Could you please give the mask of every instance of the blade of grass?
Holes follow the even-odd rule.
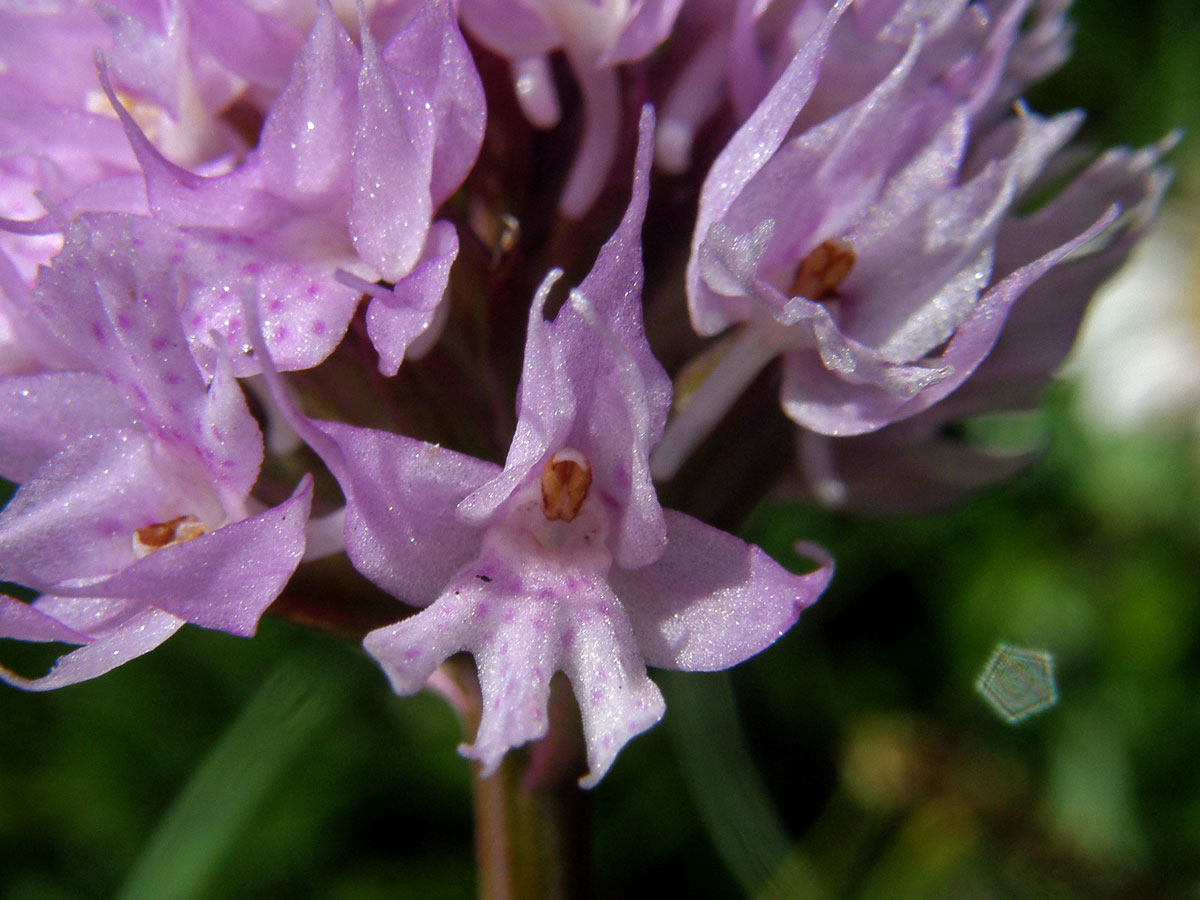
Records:
[[[336,683],[317,679],[312,667],[296,657],[285,661],[270,674],[196,771],[162,818],[116,896],[116,900],[185,900],[198,896],[217,874],[225,857],[297,752],[330,722],[336,706]]]
[[[670,728],[682,769],[700,818],[719,857],[747,896],[758,898],[790,897],[794,900],[813,900],[829,896],[812,866],[793,847],[781,817],[751,757],[729,679],[725,673],[678,676],[662,673],[662,682],[667,690]]]

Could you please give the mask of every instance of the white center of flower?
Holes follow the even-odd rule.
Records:
[[[137,560],[165,547],[181,544],[198,537],[208,531],[208,527],[193,515],[184,515],[162,522],[146,526],[135,531],[132,540],[133,552]]]
[[[606,542],[609,531],[611,511],[592,488],[592,466],[586,454],[572,448],[564,448],[549,456],[541,470],[540,477],[527,483],[510,497],[502,525],[493,530],[493,539],[518,543],[523,553],[562,561],[564,554],[573,558],[573,564],[607,566],[609,560]]]

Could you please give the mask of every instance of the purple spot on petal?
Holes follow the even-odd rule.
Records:
[[[590,694],[590,702],[592,706],[597,706],[601,704],[604,698],[604,691],[598,688],[594,688]]]
[[[505,611],[502,621],[506,624],[511,624],[516,619],[516,610],[511,607]]]
[[[169,372],[164,376],[164,380],[168,385],[177,386],[182,382],[180,376],[174,372]]]
[[[311,282],[307,289],[308,296],[315,297],[320,293],[320,286],[315,282]]]
[[[170,401],[169,407],[174,414],[179,415],[183,415],[183,410],[182,405],[177,401]]]
[[[106,344],[106,339],[103,327],[99,322],[92,321],[91,326],[92,332],[97,343],[104,345]]]
[[[488,612],[489,608],[488,604],[484,602],[479,602],[476,606],[474,613],[475,617],[484,617]]]
[[[96,521],[94,525],[94,530],[96,534],[108,537],[124,536],[127,532],[125,524],[114,519],[108,518],[103,518]]]
[[[414,647],[406,650],[403,655],[404,661],[411,662],[421,657],[423,651],[420,648]]]
[[[284,301],[280,298],[277,297],[271,301],[269,305],[269,310],[272,312],[278,312],[282,310],[284,306]]]
[[[132,323],[125,313],[118,313],[115,320],[117,327],[123,329],[128,329]]]
[[[315,335],[322,335],[326,332],[327,326],[323,320],[315,320],[312,325],[312,330]]]

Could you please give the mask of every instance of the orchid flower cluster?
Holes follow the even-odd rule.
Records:
[[[37,597],[0,596],[0,638],[79,645],[40,678],[0,669],[6,682],[38,691],[93,678],[155,647],[186,623],[249,636],[266,610],[302,607],[306,621],[347,622],[363,586],[314,578],[322,558],[341,555],[390,599],[359,634],[399,694],[417,692],[462,650],[474,657],[482,715],[467,754],[493,772],[506,752],[548,733],[551,676],[565,673],[579,706],[591,786],[629,740],[661,719],[665,702],[646,669],[723,670],[770,646],[825,589],[833,564],[819,547],[799,547],[819,568],[798,575],[719,527],[721,502],[752,503],[781,484],[828,503],[890,510],[944,502],[1011,472],[1018,462],[955,439],[953,425],[972,414],[1029,407],[1069,347],[1088,299],[1149,225],[1166,184],[1161,146],[1091,155],[1070,144],[1081,115],[1037,116],[1018,98],[1065,59],[1071,34],[1063,0],[302,0],[48,0],[0,4],[0,473],[20,487],[0,514],[0,578]],[[750,483],[731,474],[760,464],[765,475]]]

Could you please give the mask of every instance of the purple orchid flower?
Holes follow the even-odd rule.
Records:
[[[49,262],[62,246],[64,230],[75,215],[103,211],[148,213],[145,181],[115,109],[97,79],[96,52],[102,53],[120,70],[114,73],[116,92],[155,147],[169,159],[212,174],[226,170],[246,153],[247,141],[221,115],[247,83],[221,68],[196,43],[196,21],[229,13],[229,3],[211,3],[187,16],[181,5],[123,3],[99,5],[79,0],[58,3],[25,5],[0,11],[0,203],[0,373],[74,367],[77,361],[41,333],[29,314],[29,296],[38,266]]]
[[[1078,249],[1024,292],[1012,309],[992,351],[958,390],[922,413],[868,434],[836,440],[803,430],[799,434],[799,477],[784,487],[787,492],[815,498],[830,505],[871,512],[909,512],[948,506],[968,493],[1016,474],[1035,459],[1033,452],[1005,452],[956,437],[953,426],[982,414],[1024,412],[1036,408],[1040,395],[1070,351],[1092,294],[1124,264],[1129,254],[1152,225],[1171,176],[1160,160],[1175,140],[1172,135],[1158,144],[1136,151],[1115,147],[1100,156],[1057,196],[1031,214],[1008,218],[997,239],[996,268],[1001,271],[1019,266],[1021,259],[1050,249],[1073,236],[1114,204],[1124,210],[1120,221],[1098,244]]]
[[[627,740],[656,723],[665,711],[661,693],[646,674],[646,665],[693,671],[724,669],[773,643],[819,595],[830,578],[832,562],[816,547],[805,551],[823,563],[816,572],[791,575],[756,547],[659,504],[649,474],[649,453],[664,430],[672,390],[642,331],[640,231],[647,201],[654,118],[648,107],[642,121],[633,197],[620,227],[602,250],[593,270],[551,322],[543,318],[547,297],[560,273],[549,275],[532,304],[518,408],[519,420],[504,468],[413,439],[370,429],[304,419],[291,409],[292,423],[329,464],[346,496],[345,544],[350,558],[364,575],[403,601],[426,610],[367,636],[363,645],[380,661],[397,693],[417,692],[445,658],[465,649],[474,655],[483,695],[482,720],[474,743],[462,751],[493,772],[507,750],[545,735],[551,675],[565,672],[580,706],[590,772],[581,783],[595,785]],[[267,371],[282,399],[277,375]]]
[[[82,643],[43,678],[27,679],[0,668],[0,678],[28,689],[50,689],[93,677],[155,647],[187,621],[239,635],[251,635],[262,612],[276,598],[303,555],[312,480],[305,478],[289,500],[264,512],[250,496],[262,458],[262,438],[226,361],[207,382],[189,352],[177,308],[180,285],[169,263],[171,234],[147,218],[113,214],[84,217],[68,230],[66,246],[40,280],[35,301],[51,332],[92,366],[85,371],[40,373],[0,379],[0,475],[23,484],[0,514],[0,579],[20,584],[42,594],[32,605],[0,595],[0,637]]]
[[[184,321],[198,358],[208,369],[216,352],[210,335],[215,332],[228,344],[246,346],[238,286],[248,278],[261,287],[258,310],[274,360],[285,369],[311,368],[336,347],[363,293],[369,293],[368,324],[385,372],[394,374],[413,340],[438,323],[437,314],[458,241],[452,225],[432,217],[469,172],[483,139],[484,111],[482,88],[449,3],[428,0],[399,25],[382,48],[368,27],[361,27],[362,49],[356,46],[329,4],[321,4],[309,37],[299,51],[288,82],[268,111],[258,148],[224,176],[204,177],[166,161],[110,92],[143,169],[151,215],[178,228],[181,268],[188,273],[191,291],[184,303]],[[236,375],[252,374],[253,360],[242,352],[232,353]]]
[[[706,396],[690,398],[692,413],[669,431],[655,463],[655,474],[666,478],[757,372],[777,355],[783,358],[782,408],[803,428],[834,436],[864,434],[927,409],[959,387],[989,353],[1015,300],[1053,267],[1113,222],[1116,209],[1106,210],[1052,247],[1022,246],[1015,259],[998,257],[997,242],[1016,202],[1073,134],[1081,118],[1075,113],[1044,120],[1027,111],[976,138],[971,125],[999,82],[1016,23],[1000,16],[956,59],[914,27],[901,59],[862,99],[798,134],[795,123],[823,79],[822,61],[848,4],[835,4],[756,110],[719,156],[705,181],[687,274],[690,309],[696,331],[709,336],[738,323],[745,325],[710,379]],[[925,59],[928,46],[938,50],[936,68]]]

